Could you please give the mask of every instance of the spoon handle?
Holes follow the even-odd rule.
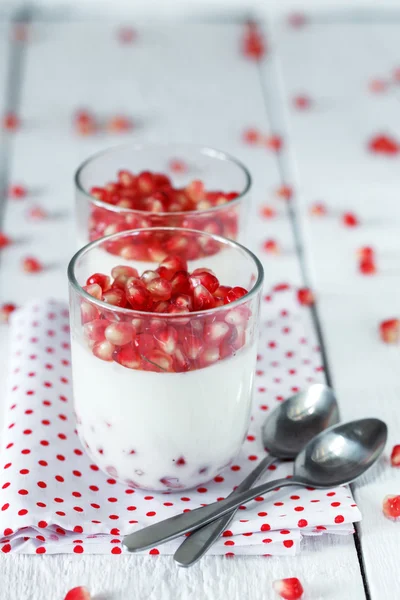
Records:
[[[192,532],[190,536],[185,539],[176,551],[174,555],[174,559],[181,567],[188,567],[193,565],[201,558],[224,531],[232,520],[238,509],[237,508],[220,518]],[[247,490],[251,488],[271,464],[276,460],[274,457],[267,455],[263,459],[248,475],[228,497],[233,497],[239,493]]]
[[[132,552],[152,548],[158,544],[172,540],[187,532],[200,527],[237,508],[241,505],[259,496],[267,493],[278,487],[283,487],[293,485],[306,485],[306,483],[293,477],[289,479],[285,478],[262,484],[253,489],[236,494],[221,501],[174,516],[150,526],[128,535],[123,538],[123,545],[125,549]]]

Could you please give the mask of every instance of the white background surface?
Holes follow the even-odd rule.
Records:
[[[265,223],[265,236],[277,239],[286,252],[270,258],[267,283],[285,280],[301,285],[302,277],[289,215],[284,204],[273,192],[285,177],[300,192],[293,203],[307,259],[303,266],[316,293],[329,363],[344,418],[372,415],[386,419],[390,426],[390,446],[398,440],[398,348],[382,346],[377,337],[377,322],[399,314],[399,260],[398,225],[400,220],[398,159],[369,157],[364,144],[371,134],[387,129],[400,138],[398,93],[395,88],[379,98],[368,93],[369,78],[388,75],[400,62],[397,46],[400,24],[355,25],[319,23],[294,31],[279,23],[267,34],[275,50],[260,68],[242,60],[238,51],[241,25],[190,25],[139,27],[140,37],[137,45],[121,48],[115,41],[115,23],[83,24],[57,21],[35,24],[33,39],[19,59],[22,67],[19,89],[20,110],[25,126],[9,143],[4,135],[0,142],[3,156],[9,157],[7,178],[37,190],[37,198],[7,203],[3,229],[19,239],[19,245],[3,253],[0,271],[0,300],[22,302],[33,294],[66,297],[65,265],[75,246],[72,216],[72,173],[79,162],[94,151],[120,140],[105,135],[84,141],[71,135],[71,113],[84,104],[105,115],[124,111],[143,124],[133,135],[136,139],[192,140],[229,150],[249,165],[255,179],[254,202],[275,205],[280,217]],[[362,600],[365,596],[354,539],[348,537],[341,539],[308,540],[300,556],[292,559],[219,559],[211,556],[189,571],[178,570],[169,558],[118,557],[48,557],[0,556],[0,600],[61,600],[68,588],[86,583],[99,599],[204,599],[273,600],[271,581],[282,576],[298,576],[305,584],[308,600]],[[383,518],[380,505],[385,494],[399,492],[399,474],[383,464],[354,489],[364,518],[360,531],[363,557],[372,600],[400,597],[395,550],[399,526]],[[264,132],[283,131],[289,151],[278,161],[272,153],[244,146],[240,137],[244,127],[254,125]],[[356,272],[355,249],[364,243],[378,248],[379,276],[364,279]],[[53,228],[28,223],[24,217],[27,205],[39,202],[53,214]],[[20,258],[31,253],[44,260],[48,268],[33,280],[20,273]],[[300,114],[292,109],[291,96],[305,92],[316,100],[315,110]],[[339,225],[336,215],[343,210],[355,210],[362,221],[360,229],[350,231]],[[322,221],[309,220],[307,206],[315,200],[325,201],[333,215]],[[0,71],[4,101],[8,63],[7,36],[1,36]],[[260,250],[264,232],[251,240],[254,249]],[[0,351],[6,355],[6,335],[3,327]]]

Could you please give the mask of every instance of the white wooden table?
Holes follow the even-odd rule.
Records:
[[[134,45],[122,46],[116,42],[117,21],[54,21],[41,12],[41,21],[32,13],[31,38],[27,44],[16,43],[9,34],[15,15],[0,14],[0,111],[16,106],[24,122],[20,133],[0,136],[0,187],[19,181],[35,192],[34,197],[18,202],[1,197],[3,229],[19,242],[13,248],[2,253],[0,269],[0,303],[11,300],[20,304],[33,295],[67,298],[66,263],[75,250],[72,177],[75,167],[92,152],[120,141],[121,137],[102,135],[84,139],[72,135],[71,118],[74,109],[87,105],[105,117],[119,112],[128,114],[139,124],[132,137],[143,140],[193,141],[226,149],[249,165],[254,177],[253,211],[268,203],[277,209],[279,217],[265,222],[265,238],[275,238],[285,250],[280,256],[271,256],[265,278],[270,285],[283,280],[312,287],[318,299],[314,325],[321,330],[328,377],[338,393],[343,419],[377,415],[389,423],[389,446],[399,442],[399,348],[383,345],[377,338],[377,323],[400,312],[400,246],[398,241],[400,173],[397,159],[370,157],[364,148],[370,135],[387,130],[400,139],[400,86],[379,95],[368,92],[368,83],[372,77],[387,77],[399,63],[400,20],[348,24],[340,19],[316,21],[297,31],[280,22],[270,27],[260,19],[272,50],[260,65],[242,59],[239,50],[242,24],[136,25],[140,36]],[[400,492],[400,472],[383,463],[353,489],[364,517],[356,536],[306,539],[301,555],[295,558],[207,558],[188,571],[177,568],[170,558],[89,556],[0,556],[0,600],[61,600],[70,587],[86,584],[98,600],[125,599],[266,600],[275,598],[270,582],[284,576],[298,576],[306,586],[308,600],[384,600],[400,598],[397,552],[400,526],[383,518],[380,505],[385,494]],[[243,144],[240,134],[248,126],[284,135],[286,149],[279,155]],[[357,274],[355,250],[365,244],[377,248],[379,274],[368,278]],[[46,261],[46,270],[33,279],[20,272],[20,259],[30,253]],[[27,207],[38,202],[52,214],[52,225],[29,222],[25,217]],[[352,210],[360,217],[361,226],[352,230],[342,227],[338,214]],[[326,203],[330,214],[324,219],[309,218],[308,206],[316,200]],[[316,103],[308,112],[293,109],[292,97],[305,93]],[[297,193],[289,206],[274,191],[284,182],[293,185]],[[7,355],[7,327],[2,327],[0,353]],[[259,252],[263,239],[251,239],[251,246]],[[4,380],[6,362],[2,359],[0,377]]]

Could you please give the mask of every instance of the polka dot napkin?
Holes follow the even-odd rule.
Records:
[[[307,308],[300,306],[293,290],[280,287],[264,299],[263,310],[268,320],[262,318],[259,356],[252,417],[246,442],[234,463],[208,484],[197,489],[178,493],[153,494],[127,488],[99,470],[85,454],[75,430],[72,396],[68,316],[67,305],[53,301],[32,302],[14,315],[11,326],[11,353],[10,373],[6,399],[6,415],[0,453],[0,548],[3,552],[46,553],[103,553],[120,554],[122,535],[175,514],[227,496],[264,455],[259,429],[269,411],[286,397],[322,377],[321,356],[313,337]],[[241,509],[228,529],[209,553],[233,555],[293,554],[299,550],[302,535],[319,535],[327,533],[347,534],[354,532],[352,523],[362,518],[348,488],[319,490],[292,487],[258,498]],[[272,465],[264,480],[289,475],[293,469],[290,463]],[[173,553],[182,540],[177,540],[145,552],[152,554]]]

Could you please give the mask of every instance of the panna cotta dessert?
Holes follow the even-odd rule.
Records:
[[[74,401],[80,438],[91,457],[105,472],[128,485],[154,491],[165,491],[198,486],[216,476],[237,454],[247,433],[257,352],[257,334],[259,301],[263,278],[262,267],[254,255],[234,242],[196,231],[161,228],[125,232],[88,245],[73,258],[70,264],[72,358]],[[124,244],[142,250],[143,268],[139,268],[138,251],[131,265],[115,263],[111,271],[89,273],[90,253],[112,243]],[[226,256],[227,264],[235,264],[237,285],[225,285],[223,270],[216,272],[207,265],[207,258],[203,258],[203,266],[194,267],[189,247],[206,247],[206,242],[213,245],[213,254]],[[151,261],[152,252],[148,250],[161,234],[165,247],[179,235],[184,242],[176,254],[168,254],[159,262]]]
[[[78,241],[82,246],[89,242],[121,231],[153,227],[175,227],[199,230],[240,241],[243,236],[251,180],[248,171],[239,161],[217,150],[189,145],[159,144],[145,145],[131,144],[110,149],[87,160],[78,170],[75,178],[76,189]],[[127,259],[122,250],[119,257]]]

